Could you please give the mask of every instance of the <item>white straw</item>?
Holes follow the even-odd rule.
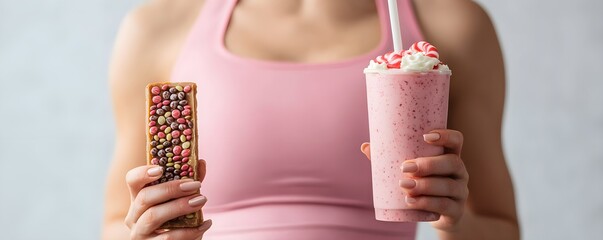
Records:
[[[398,53],[402,51],[403,47],[400,30],[399,17],[398,13],[397,0],[388,0],[389,13],[390,19],[393,42],[394,48],[394,52]]]

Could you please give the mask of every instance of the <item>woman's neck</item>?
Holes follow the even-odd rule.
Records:
[[[242,7],[246,7],[253,8],[260,11],[267,11],[273,14],[281,15],[296,15],[299,17],[315,19],[315,20],[336,21],[355,19],[376,13],[376,0],[239,0],[239,5]]]

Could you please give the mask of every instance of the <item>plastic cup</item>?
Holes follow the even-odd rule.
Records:
[[[400,167],[405,160],[423,157],[439,155],[443,153],[443,147],[430,145],[423,140],[423,134],[435,129],[446,129],[447,120],[450,74],[445,74],[435,71],[424,73],[409,73],[398,70],[388,70],[376,72],[366,72],[366,79],[370,138],[373,197],[376,219],[381,221],[400,222],[434,221],[439,219],[439,215],[435,213],[419,210],[408,209],[405,200],[405,194],[399,184],[399,180],[402,179],[403,175]]]

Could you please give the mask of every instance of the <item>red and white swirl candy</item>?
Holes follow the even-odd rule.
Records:
[[[405,53],[400,54],[400,53],[391,52],[383,55],[379,56],[374,61],[380,64],[386,63],[388,68],[400,68],[400,66],[402,59],[402,55]]]
[[[424,41],[420,41],[415,43],[408,49],[414,53],[421,52],[425,54],[425,56],[431,57],[434,58],[439,59],[439,54],[437,48],[429,43]]]
[[[430,69],[437,70],[442,64],[439,60],[439,54],[437,48],[429,43],[424,41],[413,43],[410,48],[401,52],[391,52],[377,57],[374,61],[379,64],[385,64],[387,67],[387,69],[400,69],[407,66],[401,66],[403,62],[407,65],[412,64],[420,64],[418,65],[429,63]],[[432,69],[431,67],[435,63]]]

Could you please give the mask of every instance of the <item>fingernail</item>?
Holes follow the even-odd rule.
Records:
[[[212,223],[213,223],[211,219],[209,219],[205,221],[204,222],[198,229],[199,230],[207,230],[210,226],[211,228]]]
[[[180,184],[180,186],[179,186],[182,191],[192,191],[197,190],[201,187],[201,183],[197,181],[193,181],[191,182],[185,182]]]
[[[423,135],[424,141],[429,142],[434,142],[440,139],[440,137],[441,137],[439,133],[428,133]]]
[[[417,202],[416,198],[411,197],[407,195],[405,199],[406,203],[411,204],[412,204]]]
[[[204,196],[198,196],[194,198],[189,200],[188,202],[191,207],[197,207],[203,205],[207,200],[208,199]]]
[[[163,171],[163,167],[155,167],[148,169],[147,172],[150,177],[155,177],[161,175]]]
[[[403,172],[406,173],[413,173],[418,171],[418,167],[416,163],[414,162],[404,162],[401,167]]]
[[[415,187],[416,187],[416,181],[412,179],[402,179],[400,180],[399,181],[399,185],[404,188],[411,189]]]

